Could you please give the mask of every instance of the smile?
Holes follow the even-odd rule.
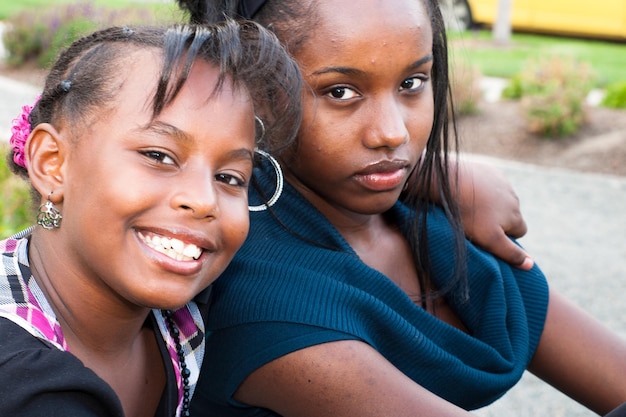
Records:
[[[149,247],[158,252],[178,261],[187,261],[196,260],[202,255],[202,249],[193,244],[186,244],[180,240],[143,232],[137,232],[139,238]]]

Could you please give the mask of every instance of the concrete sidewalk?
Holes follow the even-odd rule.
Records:
[[[32,104],[37,96],[40,92],[40,90],[32,86],[25,84],[16,82],[8,78],[0,76],[0,141],[7,143],[11,135],[11,128],[12,120],[18,117],[21,112],[21,107],[27,104]]]
[[[523,213],[529,227],[528,235],[519,240],[547,275],[550,284],[611,328],[626,338],[626,303],[623,298],[626,293],[626,177],[587,174],[559,169],[552,169],[491,158],[479,157],[477,159],[491,163],[501,169],[512,183],[520,199]],[[478,415],[485,417],[535,417],[540,416],[561,417],[589,417],[597,415],[577,404],[532,375],[527,373],[521,382],[499,401],[484,409],[477,411]]]
[[[520,198],[523,212],[529,227],[529,232],[521,241],[548,276],[551,284],[616,331],[626,337],[626,303],[624,297],[626,286],[626,177],[585,174],[577,172],[546,168],[503,160],[475,157],[500,168],[513,184]],[[527,375],[514,389],[501,400],[477,413],[481,417],[501,416],[514,417],[547,416],[588,417],[596,415],[530,375]],[[38,93],[37,89],[0,77],[0,140],[9,141],[11,120],[20,113],[21,106],[32,103]]]

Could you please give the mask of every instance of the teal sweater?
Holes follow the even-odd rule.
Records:
[[[467,242],[469,302],[451,295],[447,300],[469,331],[465,333],[437,319],[412,302],[405,293],[382,274],[364,264],[335,228],[295,190],[286,184],[285,192],[271,212],[251,213],[251,234],[231,265],[213,286],[213,302],[208,316],[206,354],[200,379],[192,404],[192,416],[275,416],[267,410],[252,408],[236,402],[232,396],[243,380],[258,367],[296,350],[321,343],[348,339],[359,340],[371,345],[406,375],[427,389],[465,409],[475,409],[493,402],[519,381],[533,354],[543,329],[548,301],[548,286],[538,267],[527,273],[511,267]],[[429,244],[435,284],[441,287],[454,275],[453,236],[449,225],[441,211],[434,207],[428,217]],[[399,202],[389,212],[401,227],[405,227],[411,212]],[[269,196],[273,191],[271,174],[256,172]]]

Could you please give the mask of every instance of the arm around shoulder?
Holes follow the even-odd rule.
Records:
[[[527,226],[521,212],[519,199],[512,185],[500,170],[490,165],[473,161],[459,160],[458,163],[450,163],[449,167],[451,174],[451,189],[456,190],[466,236],[475,244],[515,267],[525,270],[530,270],[534,263],[531,257],[510,238],[520,238],[526,234]],[[439,193],[434,193],[431,197],[437,203],[440,199]]]
[[[487,164],[464,161],[459,166],[459,197],[463,222],[467,237],[475,243],[513,266],[526,270],[532,269],[533,260],[522,248],[514,243],[511,238],[519,238],[525,235],[527,231],[527,226],[522,214],[519,199],[512,185],[500,170]]]

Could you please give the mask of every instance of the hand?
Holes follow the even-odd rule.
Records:
[[[509,238],[521,238],[527,231],[527,226],[520,210],[519,200],[510,183],[498,169],[486,164],[465,161],[460,164],[458,179],[459,183],[459,197],[462,219],[466,235],[473,243],[514,266],[524,270],[530,270],[534,263],[531,257],[520,247]]]

